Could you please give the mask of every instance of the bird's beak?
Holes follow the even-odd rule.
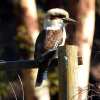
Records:
[[[72,22],[73,23],[77,23],[77,21],[71,18],[62,18],[64,22],[65,23]]]

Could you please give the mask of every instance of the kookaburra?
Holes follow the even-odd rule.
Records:
[[[57,61],[58,57],[58,48],[59,46],[63,46],[65,45],[66,37],[67,39],[66,32],[66,28],[65,28],[67,24],[69,21],[74,22],[76,21],[70,18],[69,19],[69,15],[68,12],[63,9],[58,8],[54,8],[49,10],[48,10],[46,15],[44,19],[43,25],[43,29],[40,33],[36,41],[34,57],[36,58],[34,59],[37,59],[41,57],[43,57],[41,58],[45,60],[40,65],[39,64],[40,68],[38,72],[36,83],[36,85],[41,85],[42,81],[46,79],[47,79],[47,72],[49,68],[53,65],[54,65],[58,64],[54,61]]]

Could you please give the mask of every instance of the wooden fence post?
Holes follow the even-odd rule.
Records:
[[[78,81],[77,76],[77,70],[78,66],[77,53],[78,49],[77,51],[77,46],[71,45],[66,45],[66,47],[63,47],[59,48],[59,68],[58,66],[59,70],[59,93],[60,91],[59,96],[59,100],[78,100],[78,92],[77,79]]]
[[[77,53],[78,49],[77,46],[71,45],[67,45],[66,48],[67,62],[67,100],[79,100],[78,97],[78,83],[77,85],[78,79],[78,75],[77,70],[78,72],[77,68],[78,70],[78,60]]]

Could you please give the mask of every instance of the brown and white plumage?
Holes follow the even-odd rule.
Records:
[[[43,25],[43,29],[40,33],[37,39],[35,47],[35,58],[37,58],[41,57],[45,60],[44,61],[40,66],[41,66],[41,69],[39,69],[37,78],[37,82],[36,84],[40,85],[42,82],[42,80],[47,78],[47,71],[49,67],[51,67],[52,64],[55,59],[58,59],[58,47],[60,46],[64,46],[66,39],[67,35],[66,37],[66,32],[65,28],[67,21],[64,20],[66,20],[75,21],[71,19],[70,20],[68,12],[62,9],[56,8],[53,9],[49,10],[46,15],[44,21]]]

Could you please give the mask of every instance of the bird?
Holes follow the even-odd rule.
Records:
[[[57,66],[58,62],[58,47],[66,45],[65,44],[65,42],[67,37],[66,30],[66,26],[68,23],[69,22],[76,22],[75,20],[70,18],[69,15],[69,14],[66,10],[59,8],[53,8],[49,10],[48,10],[44,18],[43,24],[43,28],[41,32],[40,32],[38,37],[36,41],[35,48],[34,57],[35,59],[39,59],[41,58],[42,60],[38,62],[42,62],[38,64],[39,68],[36,81],[36,86],[40,86],[42,84],[43,80],[47,80],[47,75],[49,68],[51,68],[53,66]]]

